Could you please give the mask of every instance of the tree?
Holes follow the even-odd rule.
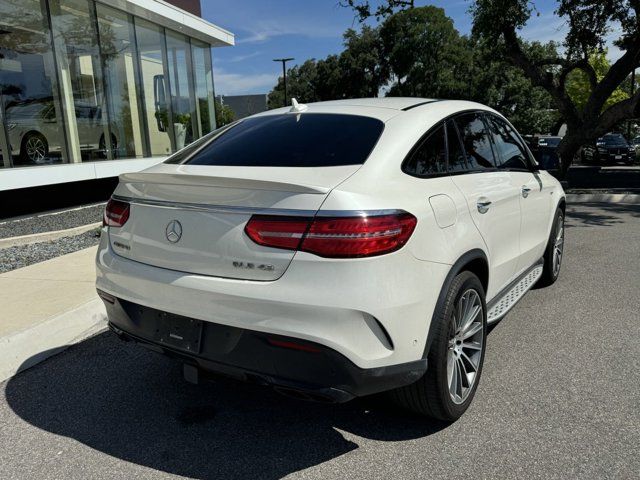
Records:
[[[383,45],[381,41],[379,29],[364,25],[359,33],[351,28],[343,34],[345,49],[339,56],[339,64],[341,80],[338,84],[342,87],[343,98],[376,97],[382,85],[387,81],[389,74],[386,66],[381,61]]]
[[[545,90],[559,116],[567,125],[567,132],[559,146],[558,152],[561,159],[561,174],[565,175],[573,159],[583,144],[591,142],[625,120],[636,117],[640,112],[640,88],[634,95],[627,98],[616,97],[614,93],[627,79],[629,75],[640,64],[640,23],[638,19],[640,3],[627,0],[560,0],[555,13],[567,22],[568,30],[563,43],[564,50],[561,54],[557,52],[540,57],[535,49],[531,50],[518,34],[536,11],[531,0],[476,0],[472,8],[474,36],[495,45],[500,45],[505,59],[522,72],[534,86]],[[387,17],[398,11],[415,9],[413,2],[387,0],[373,10],[368,0],[350,0],[342,4],[352,7],[361,21],[374,15],[378,18]],[[614,43],[623,53],[600,78],[590,60],[592,54],[604,54],[606,41],[615,31],[617,38]],[[575,72],[582,72],[590,85],[585,99],[574,99],[567,89],[570,75]]]
[[[390,75],[391,81],[386,85],[388,89],[387,95],[400,95],[473,100],[485,104],[505,113],[519,130],[529,133],[548,133],[558,121],[558,115],[548,93],[540,87],[534,88],[523,72],[506,61],[502,42],[490,42],[478,36],[462,36],[455,28],[453,22],[442,9],[430,6],[397,11],[385,10],[387,16],[380,28],[382,51],[380,62],[386,65],[381,71]],[[537,58],[556,54],[556,45],[552,43],[544,45],[534,42],[523,44],[523,48]]]
[[[575,70],[568,74],[566,82],[566,89],[568,94],[578,109],[583,110],[587,103],[592,90],[589,78],[583,70]],[[610,69],[610,63],[607,58],[607,51],[596,53],[589,56],[589,62],[595,71],[597,80],[601,81]],[[629,94],[623,88],[617,87],[604,103],[603,108],[605,109],[618,102],[629,98]]]
[[[386,80],[387,76],[380,62],[380,39],[378,29],[364,25],[360,32],[350,29],[343,34],[345,50],[339,55],[330,55],[324,59],[319,60],[311,59],[306,61],[301,65],[293,67],[287,70],[287,85],[288,95],[302,102],[309,102],[347,98],[370,97],[377,96],[379,89]],[[284,105],[284,84],[281,76],[277,84],[269,95],[269,108],[277,108]]]
[[[318,74],[318,62],[314,59],[309,59],[301,65],[297,65],[287,70],[288,96],[295,98],[301,102],[312,102],[320,100],[317,92]],[[269,94],[268,99],[268,104],[269,108],[279,108],[286,104],[284,97],[284,85],[282,77],[280,77],[277,84]],[[334,64],[332,59],[327,59],[327,65],[322,67],[328,69],[330,64]],[[328,78],[331,78],[330,73]]]
[[[308,102],[346,98],[373,97],[384,91],[391,96],[420,96],[430,98],[448,98],[465,99],[480,102],[504,112],[520,131],[528,133],[548,133],[560,118],[550,96],[543,88],[534,87],[522,71],[506,60],[503,42],[491,42],[477,35],[469,37],[460,35],[442,9],[430,6],[392,13],[377,27],[363,25],[360,31],[349,29],[344,34],[344,52],[318,60],[312,59],[288,70],[288,92],[302,102]],[[556,55],[556,44],[523,43],[521,47],[533,57],[540,58]],[[269,95],[269,108],[281,107],[284,103],[282,78]]]
[[[640,25],[638,21],[640,3],[621,0],[602,1],[594,0],[561,0],[555,13],[567,21],[568,29],[564,42],[565,53],[535,60],[524,50],[518,32],[528,21],[534,12],[532,4],[527,0],[477,0],[472,10],[474,21],[474,32],[491,41],[504,41],[506,57],[516,66],[521,69],[534,85],[544,88],[550,95],[561,116],[567,124],[567,132],[558,149],[564,175],[581,146],[598,138],[624,120],[636,117],[640,106],[640,90],[628,98],[611,101],[613,94],[640,62]],[[594,52],[603,55],[607,36],[619,31],[619,36],[614,42],[624,53],[600,78],[590,59]],[[587,98],[573,97],[568,90],[569,76],[578,71],[588,79],[589,88]]]
[[[232,109],[227,105],[223,105],[216,99],[214,103],[215,110],[216,128],[219,128],[232,122],[235,120],[235,115]]]
[[[369,0],[345,0],[338,3],[342,6],[353,9],[362,22],[373,15],[378,21],[382,18],[387,17],[395,13],[396,11],[406,9],[411,9],[415,7],[414,0],[389,0],[379,3],[376,7],[372,9],[371,4]]]
[[[472,59],[470,50],[454,27],[452,20],[446,16],[443,9],[432,6],[427,6],[402,11],[388,17],[382,25],[380,31],[384,60],[395,80],[389,91],[391,96],[418,96],[442,98],[460,98],[467,89],[466,74]]]
[[[467,40],[474,59],[469,64],[465,80],[468,90],[459,97],[485,104],[505,114],[518,130],[523,133],[550,133],[559,127],[559,116],[548,93],[540,87],[533,87],[530,80],[524,75],[522,71],[504,59],[503,45],[472,36]],[[556,48],[554,43],[544,44],[534,42],[522,44],[531,55],[539,57],[555,54]]]

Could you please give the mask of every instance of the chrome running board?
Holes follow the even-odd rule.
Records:
[[[488,307],[487,322],[489,324],[496,322],[506,315],[510,310],[533,286],[542,275],[543,265],[540,263],[534,266],[518,280],[502,292],[494,299],[490,302]]]

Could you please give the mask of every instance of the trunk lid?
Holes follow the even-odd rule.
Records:
[[[285,214],[313,216],[333,188],[357,171],[361,165],[324,167],[235,167],[161,164],[143,172],[122,175],[114,197],[131,203],[129,220],[121,228],[109,227],[109,239],[114,252],[123,257],[150,265],[190,273],[238,279],[270,281],[279,278],[286,270],[295,252],[257,245],[244,234],[244,227],[252,214]]]

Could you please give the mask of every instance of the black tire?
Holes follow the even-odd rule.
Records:
[[[47,158],[49,151],[48,143],[45,137],[41,134],[37,132],[29,132],[23,136],[21,144],[20,156],[22,161],[26,163],[32,163],[36,164],[42,162]],[[37,154],[32,146],[33,142],[40,146],[37,149]]]
[[[428,370],[419,380],[412,384],[392,391],[391,396],[397,404],[416,413],[445,421],[455,421],[467,410],[473,399],[480,380],[485,353],[487,328],[485,294],[483,286],[476,275],[468,271],[463,271],[455,277],[450,287],[442,307],[434,315],[433,320],[434,324],[432,332],[433,337],[428,356]],[[482,308],[482,337],[479,364],[474,382],[465,400],[461,403],[455,403],[450,395],[447,374],[447,359],[450,348],[450,342],[452,334],[455,329],[454,313],[462,295],[470,289],[475,290],[479,297]]]
[[[561,225],[563,230],[562,240],[564,245],[564,214],[562,209],[558,208],[555,214],[553,223],[544,255],[543,273],[536,285],[536,288],[544,287],[552,285],[558,279],[561,268],[564,251],[562,245],[562,249],[558,269],[554,269],[553,259],[556,240],[559,226]]]

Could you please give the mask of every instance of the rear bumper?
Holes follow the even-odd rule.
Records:
[[[224,326],[293,338],[318,344],[342,355],[359,368],[367,370],[422,360],[431,317],[443,282],[450,269],[449,265],[417,260],[406,248],[377,258],[334,261],[298,252],[284,274],[276,281],[257,281],[237,280],[186,273],[156,267],[123,258],[113,252],[107,239],[104,234],[97,255],[97,288],[119,299],[165,312]]]
[[[423,375],[427,367],[427,359],[397,365],[367,369],[360,368],[336,351],[321,345],[288,337],[279,336],[228,326],[204,322],[197,351],[189,351],[162,343],[157,335],[159,319],[165,312],[112,297],[109,302],[105,300],[111,329],[122,339],[138,342],[157,352],[171,356],[205,371],[223,375],[240,380],[272,386],[283,393],[317,401],[344,402],[358,396],[373,394],[413,383]]]

